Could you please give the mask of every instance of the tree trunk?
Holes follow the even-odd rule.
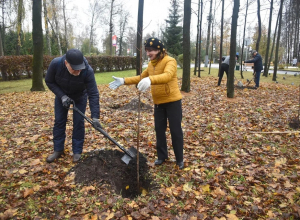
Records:
[[[276,46],[275,59],[274,68],[274,72],[273,76],[272,81],[276,81],[277,75],[278,58],[278,54],[280,45],[280,40],[281,26],[282,18],[283,2],[285,0],[281,0],[280,4],[279,15],[280,18],[279,19],[277,39]]]
[[[206,47],[205,62],[205,67],[208,67],[208,54],[209,50],[210,36],[211,23],[212,19],[212,1],[214,0],[211,0],[210,3],[210,10],[208,18],[209,22],[208,20],[208,26],[207,41]]]
[[[184,12],[183,31],[183,66],[182,85],[181,90],[185,92],[190,92],[190,60],[191,62],[190,55],[190,31],[191,11],[191,0],[184,0]]]
[[[114,1],[116,0],[111,0],[110,14],[109,29],[109,43],[110,53],[109,53],[111,57],[113,54],[113,48],[112,41],[113,25],[113,17]]]
[[[232,19],[231,33],[230,52],[230,58],[228,75],[227,86],[227,97],[230,98],[234,98],[234,71],[236,60],[236,45],[237,25],[238,20],[239,4],[240,4],[239,0],[234,0],[233,12]]]
[[[51,57],[52,53],[51,48],[51,44],[49,32],[48,22],[47,7],[47,0],[43,0],[44,14],[44,19],[45,27],[46,35],[47,49],[48,55],[50,55]]]
[[[43,83],[43,40],[42,19],[42,0],[33,0],[32,9],[32,24],[33,52],[33,69],[32,82],[32,86],[31,91],[44,91],[45,89]]]
[[[63,6],[63,11],[64,27],[64,33],[65,31],[64,38],[66,46],[66,50],[70,49],[69,48],[68,39],[67,35],[68,36],[67,26],[66,11],[65,0],[62,0]]]
[[[260,9],[260,0],[257,0],[257,4],[258,6],[257,10],[258,22],[258,38],[256,44],[256,51],[259,51],[259,47],[261,36],[261,24]]]
[[[267,46],[265,58],[264,72],[263,76],[268,77],[268,71],[269,71],[268,67],[267,63],[268,65],[269,53],[270,44],[271,32],[272,19],[273,5],[273,0],[271,0],[270,7],[269,25],[268,29]]]
[[[202,39],[202,25],[203,9],[203,0],[201,0],[201,11],[200,26],[199,41],[199,55],[198,70],[198,77],[200,77],[201,65],[201,57],[202,41],[201,43]]]
[[[276,24],[273,38],[273,42],[271,51],[270,58],[268,65],[268,69],[270,69],[270,63],[272,62],[274,47],[276,38],[278,25],[279,21],[279,17],[280,17],[278,13]]]
[[[224,17],[224,4],[225,0],[222,0],[222,7],[221,22],[221,29],[220,44],[220,49],[219,64],[219,68],[218,75],[219,77],[222,62],[223,50],[223,33]]]
[[[17,42],[16,51],[16,55],[20,55],[21,43],[22,24],[23,16],[23,0],[18,0],[18,6],[17,23]]]
[[[60,37],[59,26],[56,13],[56,7],[55,0],[52,0],[53,14],[53,16],[55,24],[55,30],[58,46],[58,48],[60,56],[62,56],[62,51]]]
[[[244,51],[245,35],[247,18],[248,10],[248,0],[247,0],[246,5],[246,11],[244,24],[243,37],[242,49],[242,53],[240,57],[240,68],[241,66],[240,70],[241,78],[244,79],[243,74],[243,67],[242,69],[243,62],[242,64],[244,57]],[[247,43],[246,47],[248,47],[248,40]]]
[[[200,29],[199,31],[200,15],[200,0],[198,2],[198,12],[197,19],[198,17],[197,22],[197,30],[196,45],[196,51],[195,62],[194,73],[195,77],[196,75],[198,64],[198,57],[199,41],[199,33]]]
[[[143,16],[144,0],[139,0],[138,11],[137,31],[137,42],[136,55],[137,53],[136,62],[136,75],[140,75],[142,70],[142,47],[143,29]]]

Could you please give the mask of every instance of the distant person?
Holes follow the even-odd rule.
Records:
[[[293,67],[294,66],[297,66],[297,58],[295,56],[292,62]]]
[[[222,61],[219,75],[218,86],[220,86],[224,73],[225,72],[228,79],[229,64],[230,60],[230,56],[225,56],[227,57],[222,57],[223,63]],[[237,54],[236,52],[236,60],[238,60],[239,56],[238,52]]]
[[[255,50],[252,51],[253,59],[245,61],[243,62],[246,63],[254,63],[254,67],[255,81],[255,88],[256,90],[259,86],[260,76],[262,69],[263,71],[262,59],[261,55]]]
[[[69,108],[72,103],[82,112],[85,113],[88,97],[94,127],[101,127],[99,120],[100,111],[99,98],[99,94],[94,75],[94,72],[81,52],[76,49],[69,49],[66,54],[61,57],[56,58],[52,60],[46,74],[45,81],[48,87],[55,95],[54,111],[55,115],[55,119],[53,131],[54,153],[47,157],[46,161],[50,163],[61,157],[64,153],[64,145],[66,136],[65,132],[68,112]],[[84,122],[84,118],[77,112],[73,110],[73,129],[72,140],[73,162],[79,162],[82,153],[85,133]]]
[[[176,162],[180,169],[184,169],[183,154],[183,133],[181,125],[182,119],[182,104],[181,102],[182,96],[178,86],[177,73],[177,64],[176,60],[168,55],[162,42],[162,41],[156,38],[148,38],[144,44],[146,53],[150,60],[147,67],[140,76],[138,76],[123,78],[113,77],[114,81],[108,84],[111,89],[116,89],[120,86],[125,84],[126,85],[137,84],[138,91],[145,92],[150,86],[154,104],[154,114],[156,137],[157,160],[155,161],[155,165],[161,165],[164,161],[168,159],[168,150],[166,138],[167,121],[169,121],[169,126],[171,134],[174,153],[176,158]]]

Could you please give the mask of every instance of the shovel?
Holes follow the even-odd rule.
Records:
[[[93,126],[93,127],[101,133],[107,138],[111,141],[122,150],[125,154],[121,159],[127,166],[131,160],[137,156],[137,150],[133,147],[131,147],[128,151],[118,143],[111,137],[101,128],[97,128]],[[69,108],[75,110],[77,112],[82,116],[83,116],[86,121],[87,121],[92,125],[93,125],[93,123],[91,119],[89,118],[84,114],[76,107],[74,101],[73,104],[73,108]]]

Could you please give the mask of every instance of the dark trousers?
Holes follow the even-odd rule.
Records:
[[[66,136],[65,129],[66,131],[66,125],[68,113],[68,109],[67,109],[63,107],[61,99],[57,97],[55,97],[55,121],[53,131],[54,152],[55,151],[63,151],[64,149],[64,144]],[[81,154],[82,152],[84,140],[85,132],[84,123],[84,119],[80,114],[75,111],[73,111],[73,124],[72,145],[72,149],[74,154]],[[75,100],[75,104],[78,109],[82,112],[85,113],[87,102],[87,95],[83,96],[77,100]]]
[[[177,163],[182,162],[183,160],[183,132],[181,127],[182,115],[182,109],[181,100],[173,102],[155,105],[154,110],[155,124],[156,138],[156,144],[158,159],[163,160],[168,158],[167,144],[166,137],[167,121],[169,121],[169,126],[171,134],[172,140],[173,149],[175,154]]]
[[[224,73],[225,72],[227,76],[228,79],[228,75],[229,65],[224,63],[223,63],[222,62],[220,71],[219,75],[218,86],[220,86]]]
[[[256,71],[255,74],[255,85],[256,83],[255,87],[259,87],[260,78],[261,72],[262,71]]]

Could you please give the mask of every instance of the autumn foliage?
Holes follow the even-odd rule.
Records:
[[[75,182],[74,173],[68,173],[73,168],[71,139],[72,131],[72,111],[70,111],[67,127],[66,155],[56,163],[48,164],[44,160],[53,151],[52,132],[54,118],[53,95],[50,91],[42,92],[26,92],[1,95],[0,108],[0,219],[168,219],[205,219],[209,220],[268,219],[300,219],[300,191],[299,130],[294,130],[289,127],[289,121],[299,113],[299,87],[272,83],[262,83],[258,90],[242,89],[235,89],[235,98],[231,99],[226,98],[226,86],[216,87],[217,79],[212,77],[201,78],[191,77],[191,93],[183,93],[183,118],[182,125],[184,133],[184,170],[179,170],[176,165],[170,136],[168,132],[169,160],[161,166],[155,166],[154,162],[156,158],[155,137],[153,114],[142,110],[140,124],[140,152],[147,157],[150,175],[157,187],[149,191],[144,191],[135,199],[124,198],[113,190],[110,182],[79,184]],[[136,86],[122,86],[114,92],[104,85],[98,87],[100,92],[101,120],[104,129],[114,138],[125,147],[136,146],[137,112],[115,108],[124,106],[137,96]],[[86,123],[86,137],[84,147],[84,154],[99,149],[118,149]],[[151,95],[143,92],[141,102],[152,105]],[[90,110],[85,113],[90,116]]]

